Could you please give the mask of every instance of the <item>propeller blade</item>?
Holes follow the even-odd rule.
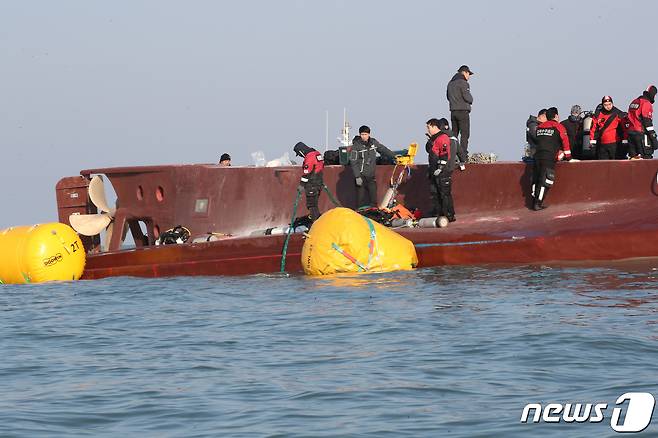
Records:
[[[69,216],[69,221],[73,229],[80,234],[87,236],[94,236],[99,234],[112,222],[112,218],[107,214],[73,214]]]
[[[110,244],[114,231],[115,223],[113,220],[107,227],[105,231],[104,239],[102,247],[102,251],[106,252],[109,251]],[[128,225],[127,221],[124,225],[121,236],[121,240],[120,245],[124,242],[128,229]]]
[[[108,205],[106,198],[103,180],[101,176],[97,175],[90,180],[88,189],[88,193],[92,203],[102,212],[110,213],[110,216],[113,216],[114,212]]]
[[[110,243],[112,238],[114,225],[114,221],[107,226],[106,230],[102,247],[102,251],[105,252],[109,251]]]

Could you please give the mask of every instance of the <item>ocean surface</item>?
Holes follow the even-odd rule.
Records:
[[[619,436],[610,427],[611,410],[619,396],[627,392],[649,392],[658,398],[658,266],[632,267],[440,267],[409,272],[317,279],[299,276],[287,278],[264,276],[149,279],[122,278],[43,285],[0,286],[0,436],[5,437],[402,437],[516,437],[539,436],[572,437]],[[609,403],[604,421],[598,423],[520,423],[521,412],[527,403]],[[653,422],[640,436],[657,436],[658,424],[655,410]]]

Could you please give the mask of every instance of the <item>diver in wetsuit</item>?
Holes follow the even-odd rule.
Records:
[[[555,163],[563,158],[570,160],[571,156],[570,146],[568,136],[565,128],[559,121],[559,117],[557,108],[551,107],[546,112],[547,121],[538,125],[536,133],[537,145],[534,157],[534,163],[532,183],[532,191],[534,199],[533,206],[533,210],[538,211],[547,207],[543,204],[547,192],[553,185],[555,178]]]
[[[304,188],[306,199],[306,205],[310,214],[311,220],[314,221],[320,217],[320,213],[318,204],[320,193],[324,184],[322,171],[324,167],[323,154],[301,142],[298,142],[293,149],[296,155],[304,158],[303,165],[303,174],[300,180],[300,185]]]

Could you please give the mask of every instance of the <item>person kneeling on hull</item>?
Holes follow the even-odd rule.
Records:
[[[429,161],[428,174],[430,181],[430,191],[433,203],[433,207],[436,211],[437,216],[443,216],[447,218],[450,223],[456,220],[451,192],[452,178],[452,173],[456,164],[456,157],[457,143],[456,139],[451,139],[452,134],[446,119],[437,120],[436,118],[431,118],[426,124],[428,139],[426,146]]]
[[[555,162],[564,158],[570,161],[571,155],[569,142],[566,130],[559,122],[558,108],[552,107],[546,111],[547,121],[539,125],[537,129],[537,144],[533,172],[533,178],[532,193],[534,198],[533,209],[540,210],[547,207],[543,204],[548,190],[552,187],[555,180]]]
[[[301,142],[298,142],[293,149],[296,155],[304,158],[303,165],[303,175],[300,180],[300,185],[304,188],[306,199],[306,205],[312,221],[314,221],[320,217],[320,213],[318,205],[319,196],[324,184],[322,172],[324,165],[322,154]]]

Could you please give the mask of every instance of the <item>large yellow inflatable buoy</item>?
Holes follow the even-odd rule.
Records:
[[[83,272],[86,260],[85,250],[77,233],[70,226],[60,223],[49,223],[39,225],[14,227],[6,229],[0,231],[0,283],[33,283],[51,281],[76,280],[80,278]]]
[[[302,250],[302,265],[306,275],[325,275],[337,273],[384,272],[398,270],[410,270],[418,264],[415,248],[412,242],[382,225],[346,208],[335,208],[326,212],[312,225]]]

